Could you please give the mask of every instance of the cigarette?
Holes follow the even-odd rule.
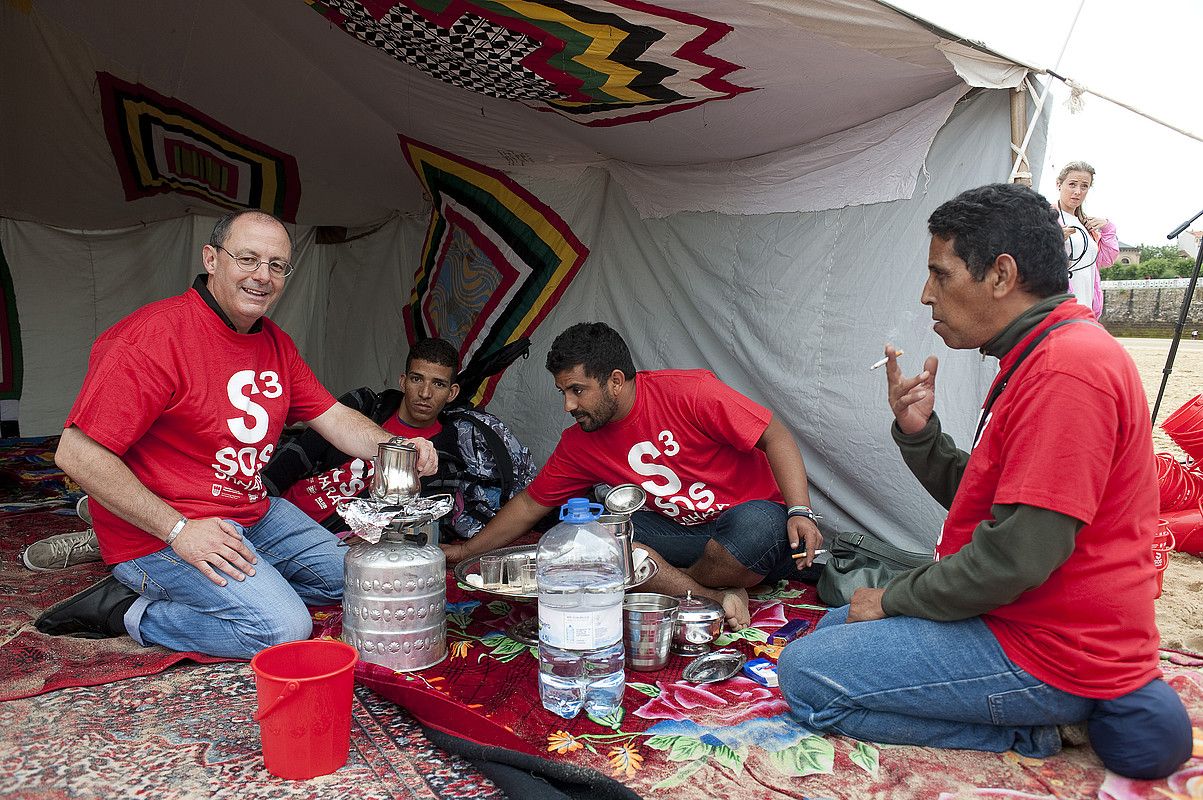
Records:
[[[868,369],[873,370],[877,369],[885,365],[888,361],[888,357],[884,357],[871,365]],[[896,353],[895,357],[903,355],[904,351],[900,350]]]
[[[791,558],[795,560],[805,557],[807,555],[806,551],[802,551],[792,555]],[[818,549],[814,551],[814,555],[823,554],[829,552],[825,549]]]

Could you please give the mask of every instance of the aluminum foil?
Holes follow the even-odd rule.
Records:
[[[400,505],[391,505],[375,499],[351,498],[337,503],[336,511],[350,527],[351,531],[338,534],[342,539],[354,535],[372,544],[377,543],[387,527],[395,522],[402,524],[423,522],[440,518],[452,510],[455,501],[450,494],[440,494],[429,497],[415,497]]]

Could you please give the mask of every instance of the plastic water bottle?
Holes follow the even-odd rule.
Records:
[[[539,687],[542,704],[547,710],[570,720],[583,708],[598,718],[620,708],[625,684],[622,604],[625,590],[621,551],[617,539],[605,531],[597,521],[603,506],[575,497],[561,508],[560,523],[540,537],[537,554],[538,615],[539,619]]]

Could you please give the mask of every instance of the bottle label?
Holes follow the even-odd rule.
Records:
[[[550,646],[570,650],[589,650],[612,645],[622,637],[622,608],[620,604],[608,608],[593,610],[565,610],[541,606],[538,612],[540,627],[540,640]]]

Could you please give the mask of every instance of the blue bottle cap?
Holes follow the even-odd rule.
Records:
[[[588,498],[572,498],[562,506],[559,517],[561,521],[578,522],[596,521],[604,510],[602,504],[589,503]]]

